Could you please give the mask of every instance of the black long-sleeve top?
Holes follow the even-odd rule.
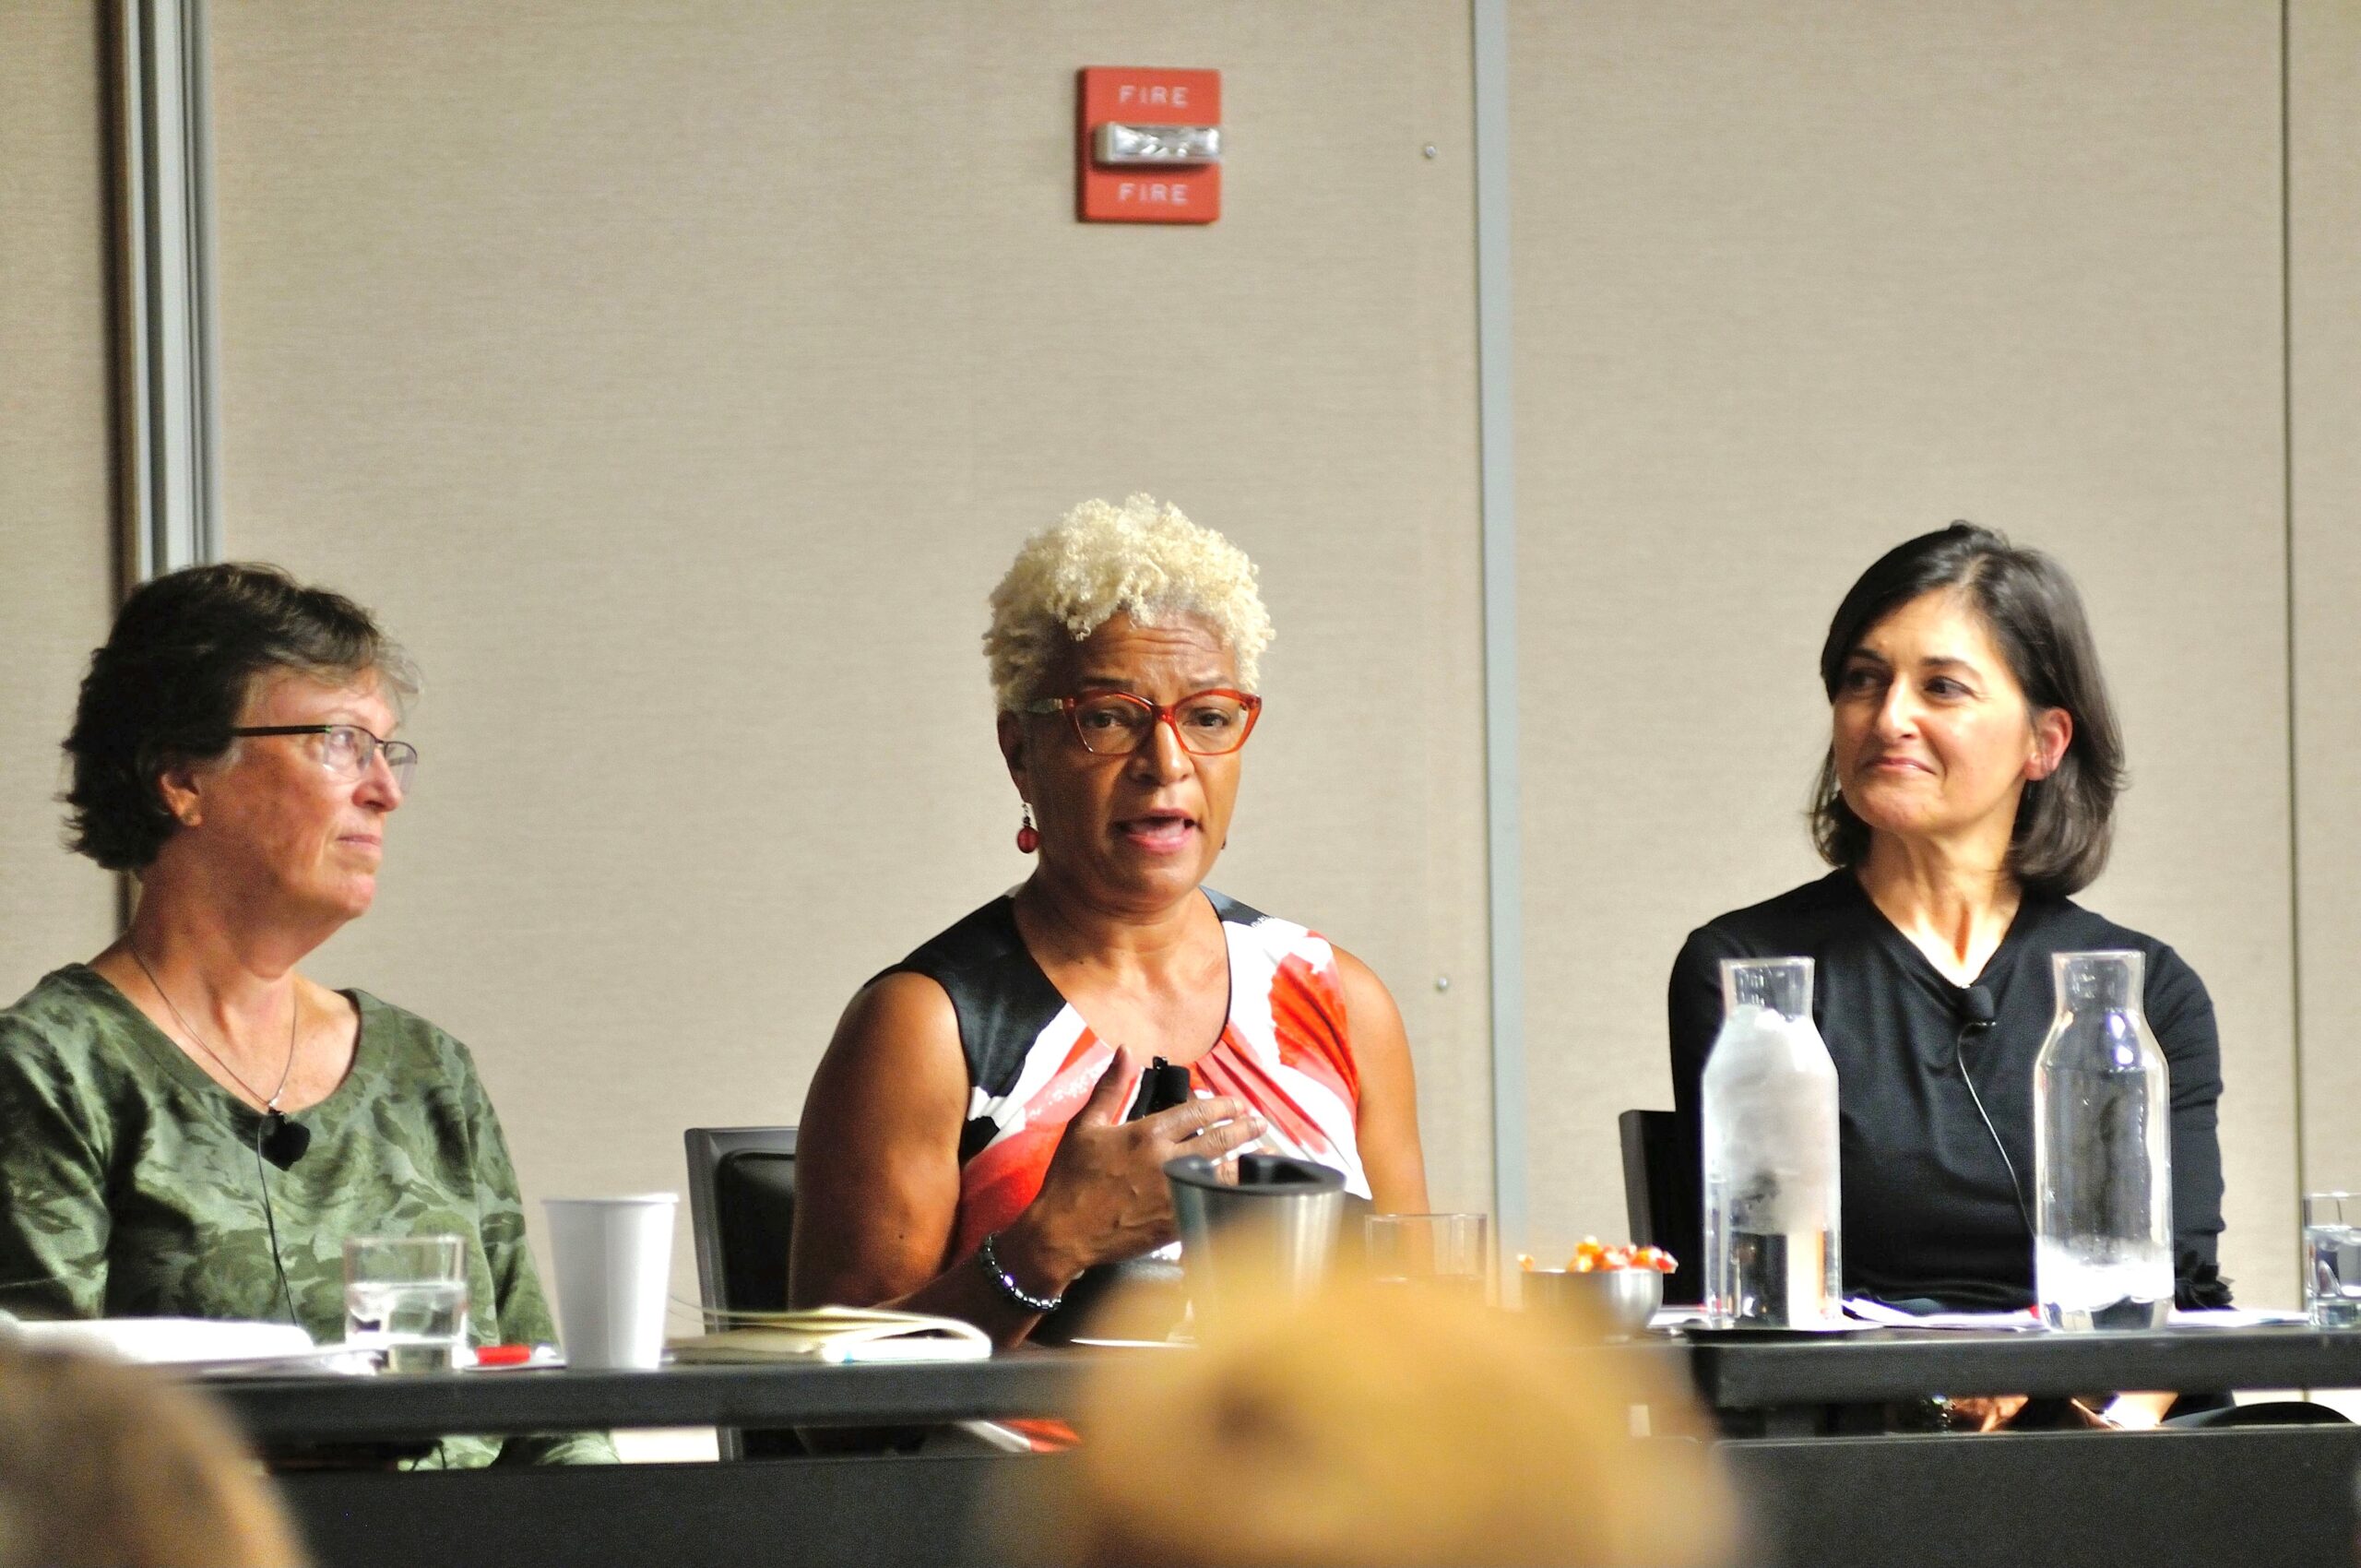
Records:
[[[2145,954],[2144,1010],[2168,1064],[2177,1297],[2182,1307],[2226,1305],[2231,1298],[2216,1265],[2223,1185],[2215,1117],[2222,1087],[2215,1016],[2201,980],[2170,947],[2060,898],[2026,894],[2006,936],[1976,980],[1992,997],[1994,1023],[1963,1037],[1964,988],[1954,985],[1880,911],[1851,872],[1841,871],[1758,905],[1721,916],[1691,933],[1673,967],[1667,1004],[1676,1105],[1689,1157],[1698,1150],[1702,1071],[1723,1018],[1719,960],[1794,956],[1815,958],[1813,1015],[1837,1068],[1841,1130],[1843,1256],[1845,1290],[1892,1301],[1928,1300],[1968,1311],[2017,1309],[2033,1301],[2032,1241],[2011,1176],[1954,1064],[1962,1058],[2031,1204],[2033,1200],[2033,1067],[2054,1015],[2053,953],[2132,949]]]

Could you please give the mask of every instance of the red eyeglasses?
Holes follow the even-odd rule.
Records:
[[[1170,705],[1157,705],[1128,693],[1113,692],[1040,699],[1024,705],[1022,712],[1044,715],[1067,714],[1083,746],[1096,755],[1128,755],[1146,742],[1157,722],[1169,725],[1183,748],[1197,755],[1216,755],[1234,753],[1243,746],[1259,718],[1262,698],[1232,689],[1211,688],[1187,695]]]

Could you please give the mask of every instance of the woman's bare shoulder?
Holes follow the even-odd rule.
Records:
[[[885,1046],[896,1040],[908,1040],[932,1047],[946,1042],[955,1051],[959,1038],[955,1010],[945,988],[931,977],[910,970],[895,970],[877,977],[855,992],[841,1016],[836,1035],[836,1044],[874,1041]]]
[[[882,1098],[898,1102],[905,1114],[932,1105],[964,1110],[967,1076],[955,1010],[943,986],[923,974],[896,970],[878,977],[858,991],[846,1007],[808,1091],[815,1100],[869,1107]]]
[[[1391,1021],[1394,1027],[1399,1028],[1399,1010],[1387,987],[1372,968],[1356,955],[1331,943],[1331,949],[1334,955],[1348,1016],[1358,1021]]]

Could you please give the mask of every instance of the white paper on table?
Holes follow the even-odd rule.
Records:
[[[304,1330],[294,1324],[255,1321],[136,1317],[108,1319],[15,1322],[6,1329],[24,1343],[209,1375],[300,1372],[356,1372],[374,1370],[367,1357],[338,1344],[316,1347]]]
[[[1075,1336],[1069,1342],[1076,1346],[1103,1348],[1184,1349],[1194,1348],[1190,1343],[1168,1339],[1157,1340],[1115,1337]]]
[[[2169,1320],[2174,1326],[2232,1328],[2304,1324],[2310,1321],[2305,1313],[2270,1309],[2239,1309],[2234,1308],[2185,1310],[2175,1308]]]
[[[172,1364],[310,1356],[315,1348],[310,1336],[299,1326],[284,1323],[162,1317],[134,1317],[108,1319],[18,1322],[14,1327],[27,1343],[152,1364]]]
[[[1892,1327],[1989,1332],[2041,1332],[2045,1324],[2028,1310],[1996,1313],[1961,1312],[1915,1314],[1867,1298],[1848,1298],[1843,1303],[1845,1313],[1866,1323]]]
[[[861,1364],[889,1362],[915,1362],[990,1360],[991,1344],[934,1339],[886,1339],[832,1346],[817,1359],[831,1364]]]

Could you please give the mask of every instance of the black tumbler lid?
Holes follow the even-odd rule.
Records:
[[[1198,1155],[1169,1160],[1163,1169],[1168,1179],[1173,1182],[1231,1192],[1245,1188],[1305,1194],[1343,1190],[1346,1182],[1342,1172],[1314,1161],[1290,1157],[1250,1153],[1238,1158],[1238,1176],[1235,1183],[1221,1182],[1215,1162]]]

